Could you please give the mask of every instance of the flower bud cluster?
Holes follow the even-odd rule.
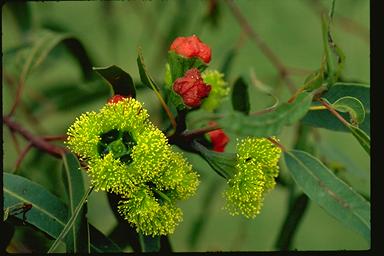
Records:
[[[177,62],[173,62],[167,63],[166,68],[165,82],[170,88],[176,96],[176,99],[172,96],[175,105],[179,108],[180,104],[183,108],[197,108],[201,106],[206,110],[211,112],[218,107],[222,99],[229,94],[229,89],[226,82],[223,79],[223,74],[216,71],[203,71],[211,60],[211,50],[208,45],[204,44],[195,34],[189,37],[179,37],[174,40],[169,49],[170,53],[175,53],[180,57]],[[175,74],[171,74],[172,70],[179,70]],[[179,102],[181,98],[182,103]]]
[[[173,233],[176,226],[182,219],[181,209],[176,206],[176,201],[186,199],[194,194],[199,183],[198,175],[181,154],[172,149],[163,133],[150,122],[148,113],[136,99],[123,97],[113,99],[98,112],[88,112],[81,115],[68,130],[68,139],[66,143],[70,149],[88,163],[88,174],[95,189],[119,194],[123,198],[118,207],[119,213],[133,225],[140,232],[147,235],[164,235]]]

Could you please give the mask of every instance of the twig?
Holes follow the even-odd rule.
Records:
[[[18,142],[17,138],[13,130],[11,129],[10,128],[11,137],[16,149],[16,150],[19,155],[21,151],[20,146]]]
[[[267,138],[267,139],[280,148],[282,151],[286,151],[286,148],[276,140],[270,137]]]
[[[25,116],[27,121],[32,125],[33,125],[36,130],[42,133],[43,129],[40,126],[40,124],[36,118],[33,114],[29,109],[24,106],[26,105],[21,105],[19,106]],[[7,83],[5,83],[12,92],[10,93],[16,93],[15,90],[16,83],[15,79],[6,72],[3,72],[4,78],[6,82]],[[11,110],[9,115],[8,113],[8,116],[12,116],[10,115],[14,113]]]
[[[188,132],[185,132],[181,135],[185,138],[189,140],[191,140],[195,138],[200,137],[202,135],[203,135],[208,132],[220,129],[221,128],[217,125],[212,125],[210,126],[198,129],[193,130]]]
[[[11,109],[8,115],[9,116],[13,115],[16,110],[16,109],[19,104],[21,96],[22,91],[24,87],[24,80],[20,78],[18,82],[18,83],[16,91],[15,99]]]
[[[298,67],[286,67],[286,68],[288,71],[290,75],[305,76],[309,75],[309,74],[314,71],[309,69]]]
[[[271,106],[271,107],[263,109],[259,111],[252,112],[248,115],[256,116],[271,112],[276,109],[277,106]]]
[[[65,141],[67,139],[67,135],[57,135],[53,136],[46,136],[40,137],[46,141]]]
[[[32,146],[32,143],[28,143],[28,144],[23,150],[20,154],[16,162],[15,167],[13,173],[15,173],[19,168],[22,161],[25,157],[27,153],[28,153]]]
[[[22,152],[19,153],[19,156],[17,160],[15,165],[14,172],[16,172],[19,168],[22,161],[25,157],[26,155],[32,147],[33,145],[32,143],[28,143],[28,145],[24,148]],[[54,141],[58,140],[62,141],[66,140],[67,136],[68,135],[59,135],[55,136],[44,136],[40,138],[46,141]]]
[[[65,149],[61,147],[59,147],[49,143],[43,139],[35,136],[32,134],[19,124],[13,121],[10,117],[7,116],[3,118],[3,123],[7,125],[11,130],[16,132],[20,134],[35,147],[52,155],[56,157],[61,158],[65,151]]]
[[[242,28],[246,33],[255,43],[266,57],[268,58],[278,71],[280,76],[285,82],[292,93],[296,90],[294,86],[292,81],[290,80],[288,70],[277,56],[266,43],[253,29],[236,4],[231,0],[226,0],[227,5],[229,6],[232,13],[235,17]]]
[[[318,101],[325,107],[337,118],[345,125],[348,127],[350,126],[350,123],[343,118],[335,109],[326,102],[324,100],[320,99]]]

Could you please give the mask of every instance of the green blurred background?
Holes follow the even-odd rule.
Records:
[[[173,0],[133,0],[129,1],[90,1],[26,2],[27,9],[13,7],[9,2],[2,7],[2,52],[6,53],[23,44],[25,39],[43,29],[48,29],[70,33],[80,40],[96,66],[117,65],[129,73],[139,85],[140,81],[136,62],[137,48],[142,47],[148,70],[159,84],[163,81],[167,50],[174,37],[196,34],[212,48],[211,69],[220,69],[231,50],[236,49],[230,68],[225,78],[231,86],[238,76],[242,75],[250,82],[252,73],[267,86],[283,101],[289,98],[290,94],[273,65],[244,33],[224,1],[218,1],[216,12],[212,12],[211,5],[212,1],[202,0],[177,1]],[[279,186],[267,195],[261,214],[253,220],[231,216],[222,209],[224,202],[222,195],[225,184],[224,180],[213,172],[209,166],[195,155],[185,154],[201,175],[201,184],[196,196],[180,204],[184,213],[184,219],[170,239],[174,251],[264,251],[275,250],[274,244],[286,214],[289,195],[285,188]],[[95,82],[84,82],[78,63],[62,47],[57,47],[53,51],[35,72],[28,77],[22,97],[23,105],[16,114],[16,119],[35,134],[54,135],[64,134],[69,126],[81,112],[99,109],[109,96],[109,89],[100,79]],[[296,87],[300,86],[308,74],[319,67],[323,51],[319,11],[324,7],[327,12],[331,1],[300,0],[237,0],[236,3],[253,28],[288,68]],[[369,83],[369,1],[363,0],[336,0],[335,19],[333,29],[334,39],[345,52],[346,64],[342,77],[352,81]],[[314,203],[310,204],[294,240],[294,248],[300,250],[311,250],[368,249],[370,245],[356,233],[339,223]],[[328,161],[346,167],[337,174],[366,197],[370,197],[370,159],[350,134],[318,129],[321,140],[316,143],[319,155]],[[45,186],[61,198],[64,192],[61,175],[62,162],[32,149],[16,172]],[[117,223],[103,192],[92,193],[89,202],[89,221],[105,234],[109,234]],[[4,77],[17,72],[13,64],[16,60],[4,53],[3,60],[3,115],[8,113],[14,100],[15,88]],[[42,236],[25,228],[18,228],[13,240],[13,246],[19,246],[49,248],[49,244],[35,242],[43,240]],[[160,106],[152,91],[143,89],[138,91],[138,99],[144,102],[151,115],[152,121],[161,126]],[[7,129],[3,129],[4,171],[13,171],[18,155]],[[251,86],[251,110],[259,110],[273,103],[272,99],[255,87]],[[92,97],[75,102],[70,106],[58,107],[59,94],[63,93],[62,101],[70,100],[65,93],[73,87]],[[281,135],[281,142],[288,147],[292,144],[294,127],[287,127]],[[199,222],[203,211],[206,222],[197,240],[193,241],[191,233]],[[235,141],[234,136],[227,148],[229,152],[234,150]],[[212,199],[208,208],[203,208],[204,200]],[[227,100],[222,109],[230,106]],[[21,146],[27,145],[20,139]],[[286,172],[282,166],[281,173]]]

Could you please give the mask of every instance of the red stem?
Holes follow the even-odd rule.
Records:
[[[348,127],[349,125],[350,127],[350,123],[343,118],[335,109],[326,102],[321,99],[319,99],[319,102],[325,107],[337,118],[345,125]]]
[[[189,132],[185,132],[181,135],[185,138],[188,139],[193,139],[199,137],[204,134],[208,132],[220,129],[221,128],[217,125],[212,125],[210,126],[198,129],[193,130]]]
[[[54,136],[46,136],[40,137],[46,141],[65,141],[67,139],[67,135],[58,135]]]
[[[270,137],[267,138],[267,139],[277,146],[283,151],[286,151],[286,148],[284,146],[274,139]]]
[[[16,172],[19,168],[20,165],[22,161],[25,157],[26,155],[29,151],[32,146],[32,143],[29,143],[23,150],[20,154],[17,160],[15,165],[14,172]]]
[[[3,123],[7,125],[11,130],[16,132],[20,134],[35,147],[52,155],[56,157],[61,158],[65,151],[65,149],[61,147],[59,147],[49,143],[43,139],[38,137],[36,137],[19,124],[15,122],[9,117],[8,116],[3,118]]]

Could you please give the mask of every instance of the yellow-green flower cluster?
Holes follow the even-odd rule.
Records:
[[[219,106],[223,98],[227,96],[229,94],[230,88],[228,87],[228,83],[223,79],[224,75],[216,70],[207,70],[202,73],[202,76],[204,83],[208,84],[211,86],[211,90],[208,97],[203,101],[202,106],[205,110],[213,112],[212,111],[214,110]]]
[[[225,207],[231,215],[237,215],[241,214],[248,218],[253,218],[260,213],[264,198],[264,194],[275,186],[275,179],[278,175],[279,171],[278,163],[281,153],[281,149],[265,138],[252,138],[248,137],[237,143],[237,155],[236,172],[233,177],[228,180],[228,187],[224,194],[226,198],[226,205]]]
[[[138,101],[132,98],[128,98],[115,103],[106,104],[99,112],[88,112],[81,115],[68,130],[68,139],[66,143],[70,149],[88,163],[88,173],[93,187],[97,190],[112,192],[120,195],[124,200],[120,202],[118,210],[138,231],[147,235],[164,235],[172,233],[177,225],[182,219],[182,211],[175,205],[178,200],[186,199],[194,194],[199,183],[198,175],[186,161],[182,154],[173,150],[169,144],[164,134],[149,121],[149,116],[147,112]]]

